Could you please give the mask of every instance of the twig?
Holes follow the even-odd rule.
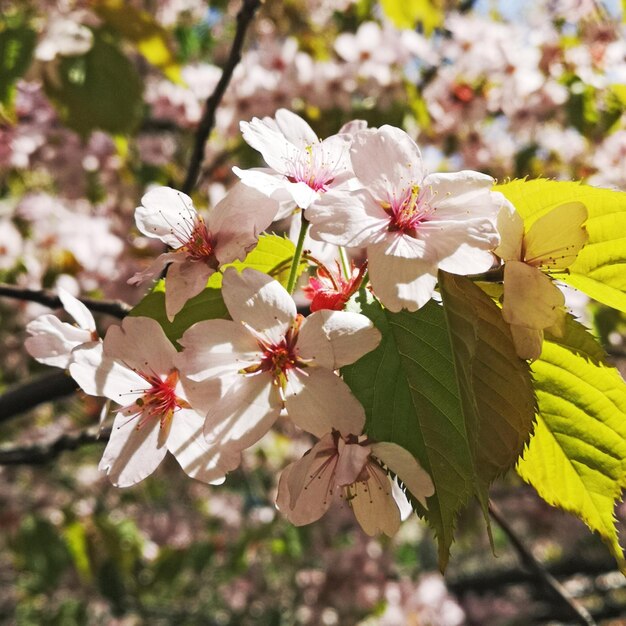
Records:
[[[60,370],[56,369],[24,383],[13,385],[0,398],[0,423],[1,423],[34,407],[43,402],[48,402],[72,394],[78,387],[76,382]]]
[[[57,295],[50,291],[44,290],[35,290],[19,288],[15,286],[6,284],[0,284],[0,296],[26,301],[35,302],[51,308],[61,308],[62,304]],[[90,310],[94,312],[103,313],[119,318],[124,318],[131,309],[129,305],[119,301],[114,301],[98,300],[86,298],[78,299]]]
[[[494,503],[489,502],[489,512],[494,521],[498,524],[507,536],[522,562],[537,578],[554,598],[559,600],[575,620],[583,626],[598,626],[587,610],[572,598],[563,587],[534,556],[517,535]]]
[[[215,117],[216,111],[230,82],[235,68],[240,61],[244,42],[247,29],[261,3],[261,0],[243,0],[243,4],[237,15],[237,28],[230,52],[219,81],[214,90],[205,103],[205,109],[196,132],[194,148],[185,180],[182,186],[182,192],[189,194],[193,190],[199,174],[204,154],[205,144],[215,124]]]
[[[0,449],[0,465],[37,465],[46,463],[54,459],[64,451],[74,450],[85,445],[96,443],[105,443],[109,440],[111,429],[107,428],[100,431],[99,427],[93,427],[77,433],[69,434],[64,434],[49,442],[24,446],[16,446]]]

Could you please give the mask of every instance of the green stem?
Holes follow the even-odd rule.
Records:
[[[350,281],[351,276],[350,267],[345,249],[340,245],[338,249],[339,251],[339,255],[342,271],[345,279]]]
[[[293,258],[287,285],[287,290],[289,294],[292,294],[295,288],[298,274],[298,269],[301,259],[304,242],[309,224],[309,223],[302,213],[302,219],[300,231]]]

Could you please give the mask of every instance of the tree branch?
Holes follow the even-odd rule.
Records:
[[[598,626],[587,610],[568,594],[564,588],[534,556],[517,535],[494,503],[490,501],[489,510],[490,515],[507,536],[523,565],[529,569],[543,585],[547,592],[561,603],[573,619],[583,626]]]
[[[0,465],[37,465],[44,464],[54,459],[64,451],[75,450],[85,445],[96,443],[105,443],[110,439],[111,427],[100,430],[100,427],[94,427],[75,433],[66,433],[49,442],[29,445],[0,448]]]
[[[237,28],[230,52],[219,81],[213,92],[206,101],[204,112],[196,132],[195,142],[185,181],[182,186],[182,191],[188,194],[192,191],[197,181],[204,155],[205,144],[215,124],[215,113],[231,80],[234,70],[241,58],[242,50],[247,29],[261,3],[261,0],[243,0],[243,4],[237,15]]]
[[[48,402],[72,394],[78,387],[77,383],[63,371],[56,369],[23,383],[17,384],[9,388],[0,398],[0,423],[7,421],[11,418],[32,408],[43,402]]]
[[[35,290],[19,288],[15,286],[6,284],[0,283],[0,296],[26,301],[35,302],[51,308],[62,308],[62,303],[58,296],[52,292],[47,290]],[[128,305],[119,301],[114,301],[98,300],[86,298],[78,298],[90,311],[107,314],[120,319],[125,317],[132,308]]]

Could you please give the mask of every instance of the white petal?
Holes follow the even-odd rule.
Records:
[[[189,232],[189,228],[197,218],[197,212],[190,197],[183,193],[169,187],[159,187],[151,190],[143,196],[141,201],[142,205],[135,209],[135,219],[138,229],[148,237],[157,238],[173,248],[177,248],[182,245],[180,236]]]
[[[369,269],[370,280],[374,292],[386,308],[396,313],[405,307],[410,311],[415,311],[428,302],[433,296],[437,279],[436,274],[436,268],[415,259],[409,259],[386,255],[384,245],[368,247]]]
[[[64,308],[73,318],[81,329],[92,331],[96,331],[95,321],[92,314],[86,306],[63,288],[58,288],[58,294]]]
[[[429,474],[424,470],[413,455],[403,447],[391,442],[381,442],[379,443],[370,444],[373,455],[379,459],[397,476],[412,495],[426,508],[426,498],[434,495],[434,485]]]
[[[318,137],[306,121],[296,114],[289,110],[282,108],[276,111],[275,118],[276,125],[288,141],[298,147],[303,148],[317,142]]]
[[[488,218],[495,222],[504,200],[502,194],[490,192],[495,182],[494,178],[481,173],[469,170],[452,173],[435,173],[429,175],[421,182],[425,192],[429,190],[432,197],[430,204],[436,207],[435,215],[437,220],[449,219],[462,221],[466,219],[482,217]]]
[[[104,355],[121,361],[130,368],[140,372],[148,373],[152,372],[159,375],[168,374],[174,367],[174,358],[176,354],[176,350],[165,335],[163,329],[157,321],[146,317],[127,316],[122,321],[122,325],[109,327],[104,342]]]
[[[174,414],[167,440],[167,448],[174,456],[184,471],[191,477],[206,483],[215,484],[223,483],[227,472],[236,468],[240,462],[240,455],[237,451],[229,456],[223,447],[208,444],[205,439],[203,433],[204,418],[195,411],[187,409],[182,409]]]
[[[237,183],[210,213],[207,221],[209,229],[215,238],[215,254],[220,264],[230,263],[236,259],[243,260],[248,252],[256,245],[260,233],[267,229],[275,217],[280,205],[277,201],[242,183]]]
[[[288,170],[289,164],[295,162],[298,156],[300,149],[287,140],[277,127],[272,127],[264,121],[254,117],[251,122],[241,122],[240,127],[244,140],[252,147],[261,153],[266,163],[277,172],[285,174]]]
[[[390,481],[387,475],[377,464],[370,462],[366,468],[369,476],[367,481],[358,481],[350,488],[353,495],[350,502],[357,520],[366,534],[373,536],[382,532],[390,537],[396,533],[400,525],[400,513],[392,494],[392,489]]]
[[[316,365],[334,370],[355,362],[365,354],[376,348],[380,342],[381,337],[380,333],[369,319],[363,315],[357,313],[326,310],[320,310],[307,317],[302,325],[298,336],[297,347],[300,356],[305,359],[312,359]]]
[[[91,332],[60,321],[55,315],[46,314],[28,323],[26,329],[32,336],[26,339],[24,345],[29,354],[39,362],[51,366],[67,368],[70,361],[70,352],[77,346],[92,340]]]
[[[242,325],[228,320],[206,320],[192,325],[177,342],[184,347],[184,351],[177,355],[175,362],[179,370],[194,381],[201,381],[211,378],[231,375],[260,361],[262,354],[257,343],[251,333],[246,330]]]
[[[210,444],[228,446],[230,450],[242,450],[257,442],[271,427],[279,416],[282,404],[278,391],[269,374],[262,373],[254,376],[239,375],[236,382],[229,387],[207,414],[204,431],[205,436]]]
[[[505,261],[513,260],[517,261],[521,260],[521,251],[524,232],[524,224],[522,218],[516,210],[511,202],[506,199],[498,215],[497,221],[497,225],[501,240],[494,252]]]
[[[72,353],[72,357],[69,367],[70,374],[76,381],[83,391],[89,395],[106,397],[122,405],[127,405],[142,394],[136,392],[149,389],[150,385],[146,380],[116,360],[103,356],[102,345],[99,343],[94,345],[86,344],[75,349]]]
[[[130,419],[122,413],[118,413],[114,422],[110,438],[99,465],[99,469],[107,473],[112,483],[118,487],[126,487],[131,486],[144,479],[156,469],[167,453],[167,447],[159,442],[160,426],[159,420],[147,420],[141,428],[137,429],[137,419]]]
[[[171,321],[182,309],[188,300],[201,293],[206,286],[208,279],[216,271],[203,261],[185,260],[181,262],[171,264],[168,269],[165,285],[165,305],[167,317]]]
[[[357,177],[361,182],[372,194],[377,200],[387,200],[400,191],[420,184],[424,176],[424,171],[420,152],[418,147],[412,139],[402,130],[388,125],[384,125],[378,129],[368,129],[355,135],[352,143],[351,154],[352,166]]]
[[[492,267],[496,261],[494,255],[490,252],[491,246],[487,249],[481,249],[465,243],[463,243],[457,248],[453,254],[439,261],[438,265],[439,269],[452,273],[460,275],[466,275],[477,274],[488,271]]]
[[[357,190],[352,192],[340,191],[330,191],[326,193],[312,206],[307,209],[306,216],[311,223],[310,235],[315,239],[342,246],[351,247],[359,247],[379,242],[388,234],[389,218],[381,206],[367,190]]]
[[[258,332],[263,334],[270,340],[275,343],[281,340],[292,323],[297,313],[296,306],[292,298],[280,284],[264,273],[248,268],[244,269],[242,273],[238,273],[236,269],[231,267],[226,269],[224,273],[222,295],[232,318],[236,322],[244,322]]]
[[[289,370],[285,396],[285,406],[289,416],[300,428],[320,437],[334,429],[340,431],[344,436],[350,434],[361,434],[365,421],[365,414],[362,406],[342,379],[331,371],[323,368],[308,367],[305,371],[297,370]]]
[[[338,446],[339,452],[339,457],[336,470],[335,481],[337,485],[346,486],[354,483],[361,474],[368,461],[371,450],[369,446],[357,444],[345,444],[341,439]]]
[[[549,327],[558,322],[562,315],[561,311],[565,303],[564,296],[551,279],[536,268],[517,261],[508,261],[504,267],[504,284],[503,317],[507,323],[523,326],[537,330],[542,330]]]

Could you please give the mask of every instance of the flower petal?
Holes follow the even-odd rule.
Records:
[[[564,295],[552,281],[539,269],[518,261],[508,261],[504,267],[504,296],[502,309],[503,317],[507,323],[523,326],[537,330],[542,330],[551,326],[559,321],[562,317],[562,312],[565,302]]]
[[[388,125],[384,125],[378,129],[368,129],[356,134],[353,140],[351,151],[352,166],[357,177],[376,199],[385,201],[393,197],[397,192],[420,184],[424,176],[424,170],[420,152],[416,143],[402,130]]]
[[[399,479],[413,496],[416,499],[427,509],[426,498],[434,495],[434,485],[429,474],[423,469],[415,457],[408,451],[404,448],[392,442],[381,442],[379,443],[370,444],[372,454],[386,465]]]
[[[74,297],[63,288],[58,288],[58,295],[64,308],[73,318],[81,329],[83,329],[95,332],[96,328],[93,316],[87,307],[79,300]]]
[[[127,405],[132,398],[139,397],[141,391],[149,388],[150,384],[135,372],[114,359],[104,356],[101,343],[82,345],[73,350],[69,370],[71,375],[85,393],[89,395],[106,397],[122,405]]]
[[[357,520],[366,534],[373,536],[382,532],[391,537],[396,533],[400,525],[400,512],[393,496],[391,483],[387,475],[377,464],[371,462],[365,467],[369,478],[365,481],[357,481],[350,489],[351,495],[350,504]]]
[[[216,402],[207,415],[204,430],[205,437],[210,444],[228,446],[229,451],[235,450],[240,451],[247,448],[258,441],[268,431],[278,418],[282,405],[278,391],[269,375],[263,373],[252,376],[240,375],[225,391],[224,395]]]
[[[174,367],[174,358],[177,353],[174,347],[167,338],[160,324],[154,318],[127,316],[122,321],[122,325],[109,327],[104,342],[104,356],[121,361],[131,369],[142,372],[152,372],[159,375],[168,374]]]
[[[208,279],[216,271],[203,261],[187,260],[183,260],[182,262],[172,263],[168,269],[165,286],[165,305],[167,317],[171,321],[182,309],[188,300],[201,293],[206,286]]]
[[[28,323],[26,330],[32,335],[26,339],[24,345],[29,354],[39,362],[53,367],[67,368],[70,362],[72,348],[92,340],[91,333],[87,330],[60,321],[55,315],[48,314],[39,317]]]
[[[285,394],[285,406],[289,416],[297,426],[319,437],[329,432],[334,428],[344,435],[361,433],[365,422],[365,414],[362,406],[342,379],[331,371],[323,368],[310,367],[305,370],[289,370]]]
[[[266,163],[272,168],[278,172],[283,174],[287,172],[290,163],[295,162],[301,149],[291,143],[281,132],[273,121],[269,123],[254,117],[250,122],[241,122],[240,127],[244,140],[252,147],[261,153]]]
[[[160,428],[160,423],[158,419],[146,421],[141,428],[137,428],[137,419],[130,419],[122,413],[118,413],[114,422],[110,438],[99,465],[99,469],[107,473],[112,483],[118,487],[126,487],[134,485],[150,475],[159,465],[167,453],[167,447],[159,442]]]
[[[344,191],[330,191],[324,194],[315,203],[306,210],[306,217],[311,223],[310,234],[312,238],[337,245],[349,247],[359,247],[376,243],[382,241],[388,232],[389,218],[381,206],[367,190]]]
[[[365,354],[376,348],[380,342],[381,337],[380,333],[369,319],[363,315],[357,313],[326,310],[320,310],[307,317],[301,327],[298,337],[297,348],[301,357],[305,359],[312,359],[316,365],[333,370],[355,362]]]
[[[252,334],[241,325],[229,320],[220,320],[216,319],[198,322],[189,328],[178,342],[185,349],[175,357],[176,366],[186,376],[192,380],[198,381],[235,374],[240,370],[260,362],[262,353]]]
[[[538,330],[515,324],[511,324],[510,327],[515,348],[517,354],[520,358],[530,360],[535,360],[541,355],[544,336],[543,330]]]
[[[243,260],[248,252],[256,245],[260,233],[267,229],[270,224],[274,220],[279,208],[278,202],[257,190],[242,183],[237,183],[215,207],[208,216],[207,224],[210,231],[215,238],[215,254],[220,264],[229,263],[237,259]]]
[[[244,322],[256,331],[266,336],[272,343],[276,343],[282,339],[294,320],[297,313],[296,306],[292,298],[280,284],[264,273],[248,268],[244,269],[242,273],[238,273],[235,268],[230,267],[226,269],[224,273],[222,294],[226,305],[234,322]]]
[[[275,121],[278,128],[288,141],[298,147],[302,148],[318,142],[318,137],[306,121],[296,114],[286,108],[281,108],[276,111],[275,116]]]
[[[356,443],[354,444],[345,444],[341,439],[338,446],[339,452],[339,457],[335,474],[335,481],[337,485],[343,486],[347,486],[355,482],[361,474],[368,461],[371,451],[369,446]]]
[[[374,292],[386,308],[396,313],[405,307],[410,311],[415,311],[428,302],[433,296],[437,280],[436,275],[437,269],[428,264],[415,259],[408,259],[385,254],[386,245],[382,245],[368,247],[369,269],[370,280]]]
[[[521,255],[521,251],[524,234],[524,224],[523,220],[510,201],[505,200],[503,206],[498,215],[497,222],[497,226],[500,237],[500,243],[494,252],[505,261],[513,260],[517,261],[522,260]]]
[[[206,483],[215,484],[223,483],[227,472],[236,468],[240,464],[241,456],[238,451],[229,455],[222,447],[208,444],[205,439],[203,433],[204,418],[195,411],[187,409],[182,409],[173,416],[169,434],[167,440],[167,448],[174,456],[184,471],[191,477]]]
[[[197,218],[197,212],[190,197],[181,192],[169,187],[158,187],[151,190],[143,196],[141,201],[142,205],[135,209],[135,219],[138,229],[146,236],[159,239],[172,248],[177,248],[182,245],[181,236],[185,238],[183,233],[188,232]]]

